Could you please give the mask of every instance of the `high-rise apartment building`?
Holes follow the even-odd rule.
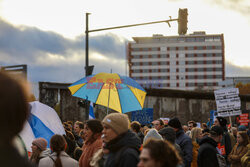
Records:
[[[127,56],[129,68],[129,75],[144,87],[167,88],[187,90],[202,89],[217,89],[222,87],[217,84],[225,79],[225,67],[224,38],[223,34],[213,34],[209,35],[204,32],[194,32],[193,34],[187,35],[173,36],[153,35],[153,37],[133,37],[134,41],[128,43],[127,50]]]

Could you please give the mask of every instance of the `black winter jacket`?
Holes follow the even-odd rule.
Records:
[[[202,139],[199,144],[200,144],[200,147],[198,151],[198,157],[197,164],[198,162],[198,167],[219,167],[219,165],[217,157],[218,152],[216,148],[217,146],[217,142],[211,138],[210,137],[206,137]]]
[[[185,134],[183,130],[180,130],[176,132],[176,142],[181,148],[183,155],[183,161],[185,165],[185,167],[190,167],[191,165],[192,159],[193,158],[192,155],[193,150],[192,152],[193,147],[191,138]]]
[[[106,161],[104,167],[136,167],[139,161],[139,156],[140,140],[135,133],[134,133],[129,130],[128,132],[119,136],[115,139],[107,143],[106,147],[109,151],[109,153]]]

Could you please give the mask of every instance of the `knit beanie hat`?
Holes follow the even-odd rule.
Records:
[[[182,129],[182,126],[178,118],[172,118],[174,119],[170,119],[170,122],[169,120],[168,125],[174,128],[181,129]]]
[[[225,118],[221,117],[216,117],[216,118],[219,122],[221,127],[225,127],[227,123],[227,120]]]
[[[37,147],[43,151],[46,150],[47,146],[47,141],[43,138],[39,138],[35,139],[32,143],[32,144],[37,146]]]
[[[175,143],[176,137],[176,133],[173,128],[167,127],[165,128],[164,128],[160,130],[159,129],[159,134],[166,140],[167,140],[172,143]]]
[[[150,138],[163,140],[162,136],[158,133],[156,129],[152,128],[154,129],[150,129],[147,134],[144,138],[143,144],[144,143],[149,139],[150,139]]]
[[[128,131],[129,129],[129,120],[127,115],[126,114],[116,113],[112,113],[108,115],[103,119],[102,123],[105,125],[106,125],[111,128],[115,131],[115,133],[119,135],[124,133]]]
[[[241,125],[238,127],[238,131],[246,131],[247,130],[246,127],[247,126]]]
[[[209,133],[213,133],[219,136],[219,135],[223,135],[223,128],[219,126],[213,126],[210,131]]]

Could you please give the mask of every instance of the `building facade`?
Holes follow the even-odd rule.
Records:
[[[129,70],[129,76],[133,78],[145,88],[156,88],[179,89],[184,90],[207,89],[214,90],[222,87],[218,83],[225,80],[225,67],[224,38],[223,34],[218,34],[208,35],[204,32],[195,32],[189,35],[171,36],[153,35],[153,37],[133,37],[134,42],[129,42],[127,46],[127,55]]]

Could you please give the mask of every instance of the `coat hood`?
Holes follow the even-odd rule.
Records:
[[[217,142],[213,139],[210,137],[206,137],[202,139],[201,138],[200,144],[199,142],[200,146],[205,143],[208,143],[215,147],[217,147]]]
[[[51,151],[48,147],[46,150],[42,151],[39,157],[42,158],[49,156],[51,153]]]

